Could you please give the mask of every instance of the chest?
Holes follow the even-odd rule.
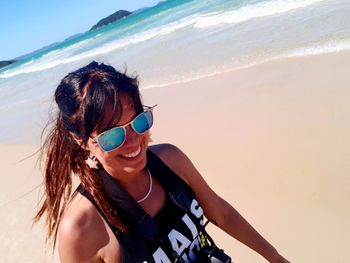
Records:
[[[117,238],[121,247],[123,262],[173,262],[178,258],[182,260],[181,262],[198,262],[196,256],[200,250],[201,246],[201,240],[200,231],[203,224],[203,211],[198,202],[193,195],[185,194],[179,198],[174,197],[167,193],[164,198],[165,198],[163,206],[153,218],[153,221],[157,229],[157,235],[153,238],[144,238],[134,231],[126,233],[118,233]]]
[[[138,203],[141,207],[146,213],[152,217],[155,217],[161,210],[164,206],[166,198],[165,190],[164,189],[156,179],[153,179],[153,185],[152,190],[149,195],[147,199],[142,202]]]

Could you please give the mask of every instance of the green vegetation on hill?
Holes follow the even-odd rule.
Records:
[[[125,10],[120,10],[107,17],[102,19],[89,30],[90,31],[94,30],[101,27],[109,24],[119,20],[133,13]]]

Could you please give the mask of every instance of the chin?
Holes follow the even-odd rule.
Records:
[[[145,168],[147,163],[146,153],[146,149],[143,144],[141,147],[142,147],[141,151],[139,155],[133,158],[129,158],[124,160],[124,167],[123,169],[126,173],[135,174],[141,171]]]

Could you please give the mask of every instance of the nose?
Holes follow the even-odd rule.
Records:
[[[130,145],[138,143],[138,140],[140,135],[135,132],[132,128],[131,125],[128,125],[125,129],[126,132],[124,145]]]

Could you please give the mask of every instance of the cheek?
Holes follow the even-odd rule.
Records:
[[[90,153],[90,155],[92,155],[96,157],[99,160],[100,164],[102,160],[106,159],[106,156],[108,159],[108,153],[103,151],[99,146],[97,143],[89,141],[87,145],[87,149]]]
[[[142,135],[142,139],[144,142],[146,146],[147,146],[149,142],[152,142],[151,135],[151,134],[148,130],[146,133]]]
[[[95,150],[95,155],[101,165],[106,168],[107,167],[111,166],[111,165],[115,164],[116,158],[115,158],[118,153],[117,149],[116,151],[106,152],[99,148]]]

